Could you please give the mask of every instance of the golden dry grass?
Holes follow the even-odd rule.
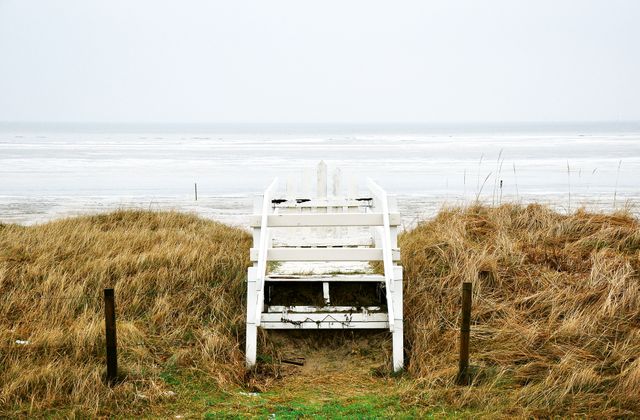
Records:
[[[640,224],[628,214],[603,215],[580,212],[565,217],[544,207],[503,205],[497,208],[478,207],[444,210],[434,219],[400,236],[405,277],[405,331],[408,374],[397,380],[369,372],[371,366],[347,370],[348,363],[388,363],[389,338],[380,346],[381,333],[346,338],[357,354],[349,360],[339,337],[324,346],[321,335],[301,333],[287,338],[287,333],[262,334],[260,347],[265,359],[294,348],[296,352],[316,355],[305,368],[290,371],[287,378],[274,363],[262,363],[257,375],[245,376],[243,362],[245,277],[251,236],[240,230],[184,214],[129,211],[68,219],[32,227],[0,225],[0,415],[39,414],[62,408],[65,414],[147,414],[171,402],[172,369],[195,373],[222,390],[244,384],[257,389],[281,392],[284,399],[296,393],[288,384],[331,390],[333,396],[372,391],[395,394],[403,407],[446,408],[491,416],[545,416],[579,414],[594,416],[631,416],[640,412]],[[463,281],[474,282],[471,352],[474,387],[455,386],[460,286]],[[116,288],[120,366],[126,379],[112,389],[104,385],[104,337],[102,287]],[[313,360],[329,360],[337,373],[316,377],[309,371]],[[358,343],[374,356],[362,357]],[[14,340],[29,340],[29,345],[17,345]],[[316,359],[326,351],[341,352]]]
[[[243,231],[192,216],[169,212],[118,211],[110,214],[62,220],[33,227],[0,225],[0,413],[40,412],[53,407],[73,407],[80,412],[96,414],[103,405],[124,408],[131,406],[141,407],[171,397],[166,392],[166,382],[160,379],[170,366],[187,367],[204,371],[220,384],[239,383],[243,380],[244,280],[249,258],[250,236]],[[127,380],[112,389],[103,384],[104,364],[104,330],[102,292],[104,287],[115,287],[118,322],[118,337],[120,366]],[[29,340],[29,345],[16,345],[15,340]]]
[[[401,237],[402,258],[405,269],[405,335],[410,357],[409,371],[424,388],[423,398],[446,401],[455,407],[506,407],[511,414],[541,416],[577,414],[614,416],[640,414],[640,224],[626,212],[612,215],[591,214],[581,211],[566,217],[536,204],[525,207],[504,205],[497,208],[475,207],[442,211],[434,220],[420,225]],[[471,344],[471,362],[476,372],[476,386],[467,389],[454,386],[461,284],[465,280],[474,284]]]

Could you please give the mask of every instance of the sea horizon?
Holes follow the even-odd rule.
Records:
[[[409,134],[414,133],[442,135],[447,134],[498,134],[537,133],[587,134],[598,133],[640,133],[640,120],[631,120],[605,121],[548,121],[442,122],[427,123],[395,122],[368,123],[358,122],[325,122],[321,123],[307,122],[278,123],[256,122],[206,123],[113,122],[40,122],[0,121],[0,133],[14,133],[18,132],[33,133],[51,132],[119,134],[146,133],[165,133],[169,134],[184,133],[241,134],[282,134],[286,135],[307,134],[325,135],[330,134]]]
[[[332,171],[340,167],[344,176],[361,180],[370,176],[398,197],[400,206],[407,221],[433,216],[442,205],[462,205],[477,201],[493,204],[504,202],[545,203],[565,212],[580,206],[599,211],[611,211],[626,205],[634,208],[640,197],[636,181],[640,176],[640,124],[611,122],[580,124],[563,123],[530,125],[506,123],[497,128],[489,124],[449,126],[371,125],[220,125],[203,127],[194,125],[116,126],[77,124],[55,126],[0,124],[0,222],[36,223],[76,214],[88,214],[120,208],[155,208],[195,212],[211,219],[243,225],[251,208],[251,196],[259,194],[274,177],[281,176],[284,182],[302,191],[303,178],[323,159]],[[198,203],[193,198],[195,183],[199,191]]]

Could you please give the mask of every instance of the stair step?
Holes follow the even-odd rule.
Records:
[[[267,251],[267,261],[383,261],[383,250],[380,248],[269,248]],[[257,261],[259,253],[258,248],[250,248],[250,257],[252,261]],[[392,249],[392,257],[393,261],[400,261],[400,253],[398,249]]]
[[[274,313],[281,314],[286,311],[287,314],[296,313],[321,313],[325,312],[330,313],[373,313],[382,311],[380,306],[368,306],[364,307],[348,306],[326,306],[322,307],[316,306],[295,306],[269,305],[264,313]]]
[[[309,198],[279,198],[271,200],[274,207],[287,209],[290,208],[296,208],[294,209],[305,208],[313,209],[322,208],[347,207],[352,208],[367,207],[371,207],[373,199],[371,197],[353,198],[340,197],[330,198],[323,198],[311,197]]]
[[[289,238],[273,239],[273,248],[342,248],[365,247],[371,247],[374,242],[372,237],[362,237],[360,238],[337,239],[327,238],[305,238],[301,239],[295,238],[291,239]]]
[[[271,228],[274,227],[309,227],[332,226],[383,226],[383,214],[378,213],[290,213],[288,214],[271,214],[267,216],[267,226]],[[402,223],[399,213],[389,213],[389,222],[391,226],[398,226]],[[253,215],[250,219],[250,223],[251,227],[261,227],[261,215]]]
[[[315,312],[311,313],[262,313],[260,327],[267,329],[389,329],[388,314],[380,312],[366,313],[346,313],[324,312]]]
[[[274,274],[266,276],[265,281],[274,282],[293,282],[291,281],[309,282],[381,282],[385,281],[384,275],[374,274],[349,274],[329,275],[331,274],[301,275]]]

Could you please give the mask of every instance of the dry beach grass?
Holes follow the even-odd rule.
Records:
[[[167,391],[167,366],[188,367],[206,371],[219,385],[242,381],[244,357],[241,348],[243,329],[243,282],[249,258],[250,235],[240,230],[184,214],[131,211],[120,211],[111,214],[67,219],[33,227],[7,225],[0,227],[0,339],[2,356],[0,360],[0,406],[4,411],[13,408],[38,412],[54,407],[73,406],[83,412],[96,412],[106,401],[112,406],[128,407],[136,400],[151,404],[170,395]],[[104,364],[104,332],[102,288],[115,286],[120,364],[128,380],[111,389],[103,384]],[[28,345],[15,345],[16,340],[28,340]]]
[[[640,414],[640,233],[638,220],[625,213],[611,215],[591,214],[581,211],[566,217],[536,204],[525,207],[504,205],[496,208],[475,207],[442,211],[436,218],[403,235],[401,242],[405,275],[406,339],[411,357],[409,371],[424,388],[425,398],[443,399],[458,407],[499,406],[512,414],[541,416],[577,414],[610,416]],[[475,387],[462,390],[454,386],[457,323],[460,303],[460,284],[464,281],[474,282],[471,346],[472,362],[476,369]]]
[[[427,412],[437,407],[489,416],[539,416],[581,414],[593,416],[630,416],[640,413],[640,224],[627,213],[605,215],[582,212],[564,216],[541,206],[504,205],[494,208],[480,206],[444,210],[433,220],[425,222],[400,237],[405,278],[405,335],[407,351],[407,374],[395,379],[381,374],[379,369],[355,369],[343,385],[345,393],[370,389],[394,396],[402,407],[421,407]],[[243,365],[245,275],[251,238],[246,232],[192,216],[167,212],[120,211],[111,214],[73,218],[31,227],[0,225],[0,415],[41,414],[62,408],[64,414],[119,414],[163,413],[162,408],[178,398],[171,391],[176,376],[205,377],[217,390],[249,385],[263,390],[278,390],[284,382],[276,362],[284,335],[262,335],[263,365],[259,375],[245,376]],[[474,282],[471,353],[475,385],[468,387],[455,386],[460,284],[464,281]],[[102,287],[116,286],[120,363],[124,380],[112,389],[104,385],[104,337]],[[363,345],[350,360],[357,364],[368,353],[385,355],[380,346],[366,336],[346,339]],[[322,388],[323,377],[287,382]],[[306,342],[314,343],[313,354],[321,343],[296,337],[295,346],[302,353]],[[326,379],[335,395],[341,394],[330,370]],[[344,351],[344,346],[332,342],[325,351]],[[309,365],[289,375],[308,375]],[[342,354],[327,359],[345,362]],[[366,387],[354,386],[360,377]],[[30,344],[16,344],[16,340],[27,340]]]

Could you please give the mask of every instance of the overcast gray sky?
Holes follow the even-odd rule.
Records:
[[[407,122],[418,123],[548,121],[640,120],[640,1],[590,0],[480,1],[394,1],[350,0],[162,1],[154,0],[116,1],[60,0],[54,1],[0,0],[0,121],[156,122],[171,123],[296,122]]]

